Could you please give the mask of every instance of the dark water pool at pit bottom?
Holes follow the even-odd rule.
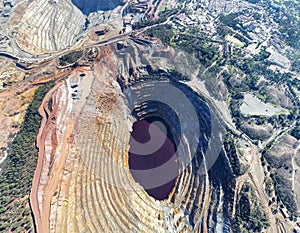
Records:
[[[178,175],[178,164],[174,155],[176,150],[174,144],[172,140],[166,136],[166,140],[161,144],[163,145],[154,151],[154,152],[147,155],[139,154],[136,151],[137,147],[136,144],[132,143],[132,138],[136,140],[139,144],[138,148],[147,151],[149,151],[148,145],[146,144],[151,138],[149,132],[149,128],[151,124],[151,119],[137,120],[133,125],[133,130],[131,134],[129,157],[129,168],[131,169],[131,173],[136,182],[140,183],[145,189],[148,194],[158,200],[162,200],[167,199],[169,195],[173,189]],[[154,184],[157,182],[157,176],[161,177],[168,174],[165,173],[174,174],[173,179],[158,187],[155,186],[147,189],[147,184],[149,184],[149,181]],[[168,161],[168,167],[160,174],[154,174],[155,171],[150,169],[158,167],[166,163]],[[155,126],[158,131],[156,131],[157,135],[152,135],[153,137],[158,136],[162,136],[158,134],[162,134],[166,135],[163,131],[160,130],[158,126]],[[141,176],[132,170],[142,170],[146,172]],[[164,124],[167,130],[167,135],[170,135],[170,133],[166,125]],[[135,153],[130,152],[134,151]]]

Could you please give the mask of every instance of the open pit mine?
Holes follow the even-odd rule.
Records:
[[[299,155],[300,147],[297,128],[299,124],[296,90],[291,83],[277,87],[272,80],[269,88],[252,90],[250,86],[258,82],[264,86],[268,81],[259,72],[252,81],[251,72],[241,70],[263,63],[258,56],[266,56],[268,52],[260,52],[250,66],[241,63],[255,55],[246,50],[242,51],[244,42],[235,47],[238,40],[232,36],[219,36],[228,31],[213,28],[220,18],[217,11],[207,11],[204,1],[145,0],[125,1],[34,0],[30,1],[0,0],[0,84],[0,232],[74,233],[79,232],[110,233],[198,233],[300,232],[299,208],[300,204]],[[218,1],[210,1],[208,8],[218,9]],[[273,101],[272,105],[260,102],[258,97]],[[275,107],[283,99],[285,104]],[[246,57],[234,58],[239,53]],[[199,29],[204,24],[205,30]],[[214,23],[205,22],[212,19]]]
[[[221,152],[221,141],[218,148],[211,148],[209,139],[214,138],[215,142],[221,140],[222,130],[211,123],[217,123],[217,116],[213,116],[206,99],[187,85],[176,80],[172,75],[153,65],[151,60],[158,59],[165,63],[172,63],[172,50],[169,48],[164,51],[165,57],[155,57],[147,51],[147,46],[128,41],[125,48],[118,49],[123,42],[104,47],[87,50],[86,55],[93,51],[92,66],[82,66],[73,70],[64,78],[56,82],[46,95],[38,111],[43,117],[37,137],[37,146],[39,150],[39,157],[30,197],[37,232],[165,232],[183,232],[206,231],[216,223],[210,212],[215,212],[225,196],[229,194],[225,188],[223,194],[214,191],[221,188],[222,183],[211,184],[208,177],[208,169],[218,174],[219,167],[207,168],[216,161],[204,161],[212,158],[205,158],[204,154],[208,155]],[[139,155],[146,150],[147,135],[152,130],[152,136],[165,136],[165,143],[146,155]],[[228,161],[226,166],[222,167],[230,173],[220,181],[229,186],[234,184]],[[182,103],[175,102],[173,94],[181,95]],[[226,164],[226,158],[224,154],[218,159]],[[130,75],[126,70],[130,70],[135,75]],[[199,134],[195,133],[195,129],[199,130]],[[209,205],[211,201],[217,205]],[[148,145],[149,150],[154,149]]]

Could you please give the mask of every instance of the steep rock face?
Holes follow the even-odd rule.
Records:
[[[38,53],[55,51],[64,49],[74,44],[78,36],[82,31],[83,26],[85,22],[85,18],[81,11],[68,0],[59,1],[55,1],[34,0],[25,6],[22,4],[17,5],[14,9],[15,14],[8,26],[8,30],[13,30],[16,34],[16,39],[19,46],[24,50],[35,54]],[[23,8],[21,13],[18,8]],[[16,19],[19,19],[16,23]]]
[[[88,16],[90,13],[100,11],[104,11],[111,10],[115,8],[120,5],[121,5],[122,2],[119,0],[83,0],[72,0],[72,3],[80,9],[84,14]]]
[[[110,48],[98,49],[99,54],[92,68],[81,68],[74,70],[69,77],[56,85],[47,95],[40,109],[43,119],[38,138],[39,162],[34,181],[31,197],[32,205],[38,232],[80,232],[84,231],[101,232],[193,232],[198,231],[207,232],[209,227],[223,229],[229,229],[234,192],[235,179],[227,157],[222,148],[221,141],[223,131],[222,127],[216,128],[217,117],[213,116],[209,106],[201,96],[187,86],[161,70],[155,72],[155,66],[150,65],[152,59],[146,47],[129,42],[124,58],[120,52],[114,53],[118,47],[113,44]],[[169,126],[177,147],[179,174],[174,189],[166,200],[159,201],[148,195],[141,185],[135,182],[128,165],[128,157],[130,132],[135,119],[143,119],[152,116],[162,117]],[[172,60],[172,51],[167,52],[159,59],[166,62]],[[161,175],[156,181],[164,182],[164,173],[157,173]],[[181,101],[177,101],[174,95],[179,96]],[[151,102],[147,97],[151,96]]]

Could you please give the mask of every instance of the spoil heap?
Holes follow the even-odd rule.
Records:
[[[85,21],[84,16],[78,8],[74,6],[71,2],[66,0],[60,1],[48,1],[38,0],[36,1],[32,1],[28,6],[24,6],[24,4],[19,4],[14,10],[15,17],[12,17],[10,22],[8,24],[8,29],[14,31],[16,34],[17,43],[21,49],[34,54],[39,53],[55,51],[64,49],[75,44],[77,38],[82,31]]]

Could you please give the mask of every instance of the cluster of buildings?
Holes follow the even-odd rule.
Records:
[[[210,16],[206,14],[203,14],[203,12],[198,12],[196,11],[191,14],[183,13],[177,14],[173,22],[174,28],[181,30],[183,30],[186,28],[196,26],[202,31],[206,34],[213,34],[215,31],[215,27],[214,27]]]
[[[184,27],[189,26],[195,25],[197,24],[199,20],[198,19],[195,15],[186,15],[185,13],[181,13],[177,15],[176,16],[175,21],[173,22],[177,22],[180,25]]]

